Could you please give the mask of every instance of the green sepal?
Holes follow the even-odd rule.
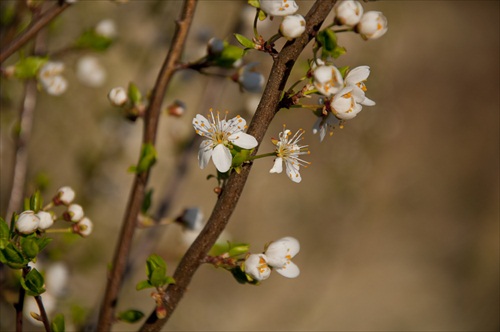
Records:
[[[232,257],[238,256],[240,255],[245,254],[249,251],[250,247],[250,245],[246,243],[230,243],[230,248],[228,252],[229,256]]]
[[[37,237],[33,238],[35,239],[39,248],[39,252],[40,252],[53,240],[52,238],[44,237]]]
[[[242,35],[237,33],[234,33],[234,35],[237,40],[243,47],[247,48],[252,49],[255,47],[255,43],[253,41]]]
[[[28,56],[30,57],[25,57],[20,59],[15,65],[14,76],[20,79],[25,79],[37,77],[36,76],[39,70],[49,59],[46,57]]]
[[[20,282],[22,286],[26,291],[28,295],[33,296],[37,296],[45,292],[45,290],[43,287],[44,283],[44,279],[42,275],[34,268],[30,270],[26,276],[20,279]]]
[[[263,11],[263,10],[259,10],[258,17],[260,21],[262,21],[266,19],[267,15],[268,14]]]
[[[39,190],[36,190],[34,194],[30,196],[30,210],[34,211],[36,213],[43,208],[43,199]]]
[[[62,314],[57,314],[54,318],[51,323],[51,328],[53,332],[64,332],[65,330],[65,322],[64,315]]]
[[[325,59],[329,57],[337,58],[341,55],[346,53],[346,48],[342,47],[337,44],[337,37],[334,31],[330,29],[326,29],[319,32],[316,38],[317,43],[322,46],[322,50],[321,59]]]
[[[242,58],[244,54],[244,50],[239,47],[232,45],[229,44],[225,42],[225,46],[223,50],[214,60],[215,65],[226,68],[231,68],[236,61]]]
[[[0,249],[4,249],[6,247],[9,242],[10,236],[10,231],[9,227],[4,219],[0,217]]]
[[[83,32],[77,40],[76,39],[75,46],[78,48],[87,49],[91,49],[97,51],[104,51],[110,47],[113,42],[111,38],[106,37],[96,33],[94,29],[90,29]]]
[[[142,147],[141,152],[140,159],[137,165],[138,166],[131,166],[129,169],[130,172],[133,172],[139,174],[144,172],[148,170],[155,164],[157,159],[157,155],[156,150],[153,144],[149,143],[145,143]]]
[[[348,66],[342,66],[344,67],[339,67],[338,69],[341,74],[343,78],[345,78],[348,70],[349,70],[350,67]]]
[[[24,267],[28,264],[29,260],[26,259],[16,246],[9,242],[5,247],[5,248],[1,250],[2,255],[0,257],[0,261],[5,264],[14,269],[20,269]]]
[[[142,95],[136,84],[132,82],[130,82],[128,88],[128,97],[131,102],[135,105],[136,105],[142,102]]]
[[[231,149],[231,153],[233,157],[232,162],[232,167],[237,167],[241,166],[244,162],[248,161],[252,153],[253,153],[254,149],[244,149],[237,146],[233,145],[233,148]]]
[[[144,317],[144,313],[138,310],[130,309],[119,313],[117,317],[120,320],[129,323],[135,323]]]
[[[21,237],[20,240],[21,248],[25,257],[31,260],[37,256],[40,251],[39,246],[37,243],[36,238],[30,237]]]
[[[258,8],[260,8],[260,4],[259,0],[248,0],[248,4],[253,7]]]

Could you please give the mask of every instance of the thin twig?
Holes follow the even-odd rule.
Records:
[[[71,5],[66,2],[62,5],[56,4],[52,7],[46,11],[38,18],[19,36],[7,46],[0,51],[0,64],[2,63],[31,39],[44,27],[52,21],[56,17],[60,14],[67,8]]]
[[[129,255],[133,236],[136,228],[137,218],[139,214],[144,197],[146,187],[150,173],[149,169],[135,176],[120,234],[116,248],[112,264],[112,269],[109,275],[103,302],[101,306],[97,331],[110,331],[114,313],[117,304],[118,294],[123,278],[124,272]],[[172,44],[161,69],[151,95],[150,102],[144,118],[144,123],[143,144],[149,143],[154,145],[156,139],[159,116],[161,112],[161,106],[166,90],[171,78],[176,70],[176,65],[182,53],[183,49],[192,20],[196,6],[198,0],[185,0],[180,19],[178,20]]]
[[[50,322],[47,315],[46,311],[43,304],[42,297],[39,295],[35,296],[34,297],[40,311],[40,316],[42,320],[46,332],[51,332],[51,329]]]
[[[18,302],[14,304],[14,307],[16,311],[16,332],[21,332],[23,329],[23,317],[24,301],[26,292],[24,288],[20,287],[18,299]],[[25,278],[28,273],[31,269],[28,265],[27,267],[23,268],[22,273],[22,277]]]
[[[240,175],[233,171],[223,190],[205,227],[183,257],[174,274],[175,284],[171,284],[167,289],[164,303],[167,310],[166,317],[159,320],[154,310],[139,331],[159,331],[168,320],[183,296],[194,274],[210,249],[225,228],[236,206],[251,169],[251,164],[242,168]],[[277,112],[281,93],[284,89],[291,70],[296,60],[307,44],[318,32],[324,20],[334,6],[336,0],[317,0],[305,18],[307,23],[305,33],[300,37],[292,41],[287,42],[275,60],[268,82],[254,117],[247,132],[256,138],[259,143],[263,140],[265,132]]]

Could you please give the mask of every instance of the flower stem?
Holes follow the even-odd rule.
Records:
[[[253,26],[254,35],[256,39],[259,39],[260,36],[257,29],[257,24],[259,16],[260,10],[258,7],[256,10],[256,14],[254,19]]]
[[[262,158],[272,156],[276,156],[276,153],[274,152],[270,152],[272,153],[267,153],[259,155],[254,156],[250,156],[248,160],[250,161],[254,161],[253,160]]]
[[[53,229],[52,228],[48,229],[45,230],[45,233],[72,233],[72,227],[67,228]]]

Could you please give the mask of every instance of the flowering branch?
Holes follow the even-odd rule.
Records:
[[[113,318],[114,310],[117,304],[118,293],[122,282],[124,272],[128,258],[138,216],[141,209],[150,172],[149,168],[136,174],[130,195],[118,242],[116,247],[112,265],[112,269],[109,275],[104,298],[101,308],[97,330],[102,331],[110,331]],[[149,144],[154,145],[156,139],[159,116],[161,112],[161,106],[166,90],[171,78],[176,70],[176,65],[181,55],[192,20],[197,2],[196,0],[185,0],[180,19],[178,20],[172,44],[161,69],[152,92],[149,105],[145,113],[144,122],[143,144]]]
[[[8,45],[0,50],[0,64],[2,63],[9,57],[36,35],[39,31],[71,5],[66,2],[61,5],[57,4],[52,7],[45,12],[27,28],[25,32],[23,33]]]
[[[154,311],[141,328],[141,331],[159,331],[172,314],[182,297],[194,274],[219,236],[225,228],[237,204],[251,169],[251,165],[243,166],[240,174],[232,172],[218,199],[211,215],[205,227],[181,260],[174,274],[175,284],[171,284],[167,289],[164,303],[167,310],[166,316],[160,320]],[[319,30],[324,20],[334,6],[336,0],[317,0],[306,17],[306,31],[302,36],[292,41],[288,41],[275,59],[268,82],[254,117],[251,122],[247,133],[255,137],[259,143],[263,140],[266,131],[278,110],[281,93],[284,89],[291,70],[297,58],[306,46]]]

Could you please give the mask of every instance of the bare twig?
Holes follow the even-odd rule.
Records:
[[[117,304],[118,293],[122,282],[124,272],[130,251],[132,240],[136,226],[137,218],[139,214],[144,197],[146,187],[150,173],[149,169],[136,175],[134,181],[118,241],[115,252],[112,264],[112,269],[109,275],[103,302],[101,306],[97,330],[102,331],[110,331],[115,309]],[[143,143],[154,144],[156,140],[157,130],[161,106],[166,90],[171,78],[176,70],[176,65],[182,53],[189,29],[193,18],[197,0],[185,0],[180,19],[178,20],[172,45],[163,64],[151,95],[150,102],[144,118],[144,124]]]
[[[20,287],[18,299],[18,302],[14,304],[14,307],[16,311],[16,332],[18,332],[22,331],[23,323],[23,317],[24,301],[26,292],[24,288]],[[22,271],[22,277],[25,278],[28,273],[31,269],[30,267],[24,267]]]
[[[46,11],[39,17],[19,36],[14,40],[7,46],[0,51],[0,64],[4,62],[4,61],[36,35],[39,31],[71,5],[65,2],[63,5],[56,4]]]
[[[141,331],[159,331],[171,316],[185,292],[194,274],[202,262],[206,255],[226,226],[232,213],[236,206],[251,169],[251,165],[242,168],[240,175],[233,171],[223,190],[205,227],[181,260],[173,276],[176,282],[168,286],[164,300],[167,313],[165,318],[159,319],[154,310],[141,328]],[[254,117],[247,132],[256,138],[258,142],[262,142],[265,133],[272,120],[277,112],[281,93],[284,89],[287,79],[296,60],[301,52],[318,31],[324,20],[334,6],[336,0],[317,0],[306,17],[306,31],[302,36],[292,41],[287,42],[275,60],[268,82]]]
[[[46,331],[47,332],[51,332],[51,329],[50,322],[47,315],[46,311],[43,304],[42,297],[39,295],[35,296],[34,297],[40,311],[40,316],[42,320],[42,322]]]

